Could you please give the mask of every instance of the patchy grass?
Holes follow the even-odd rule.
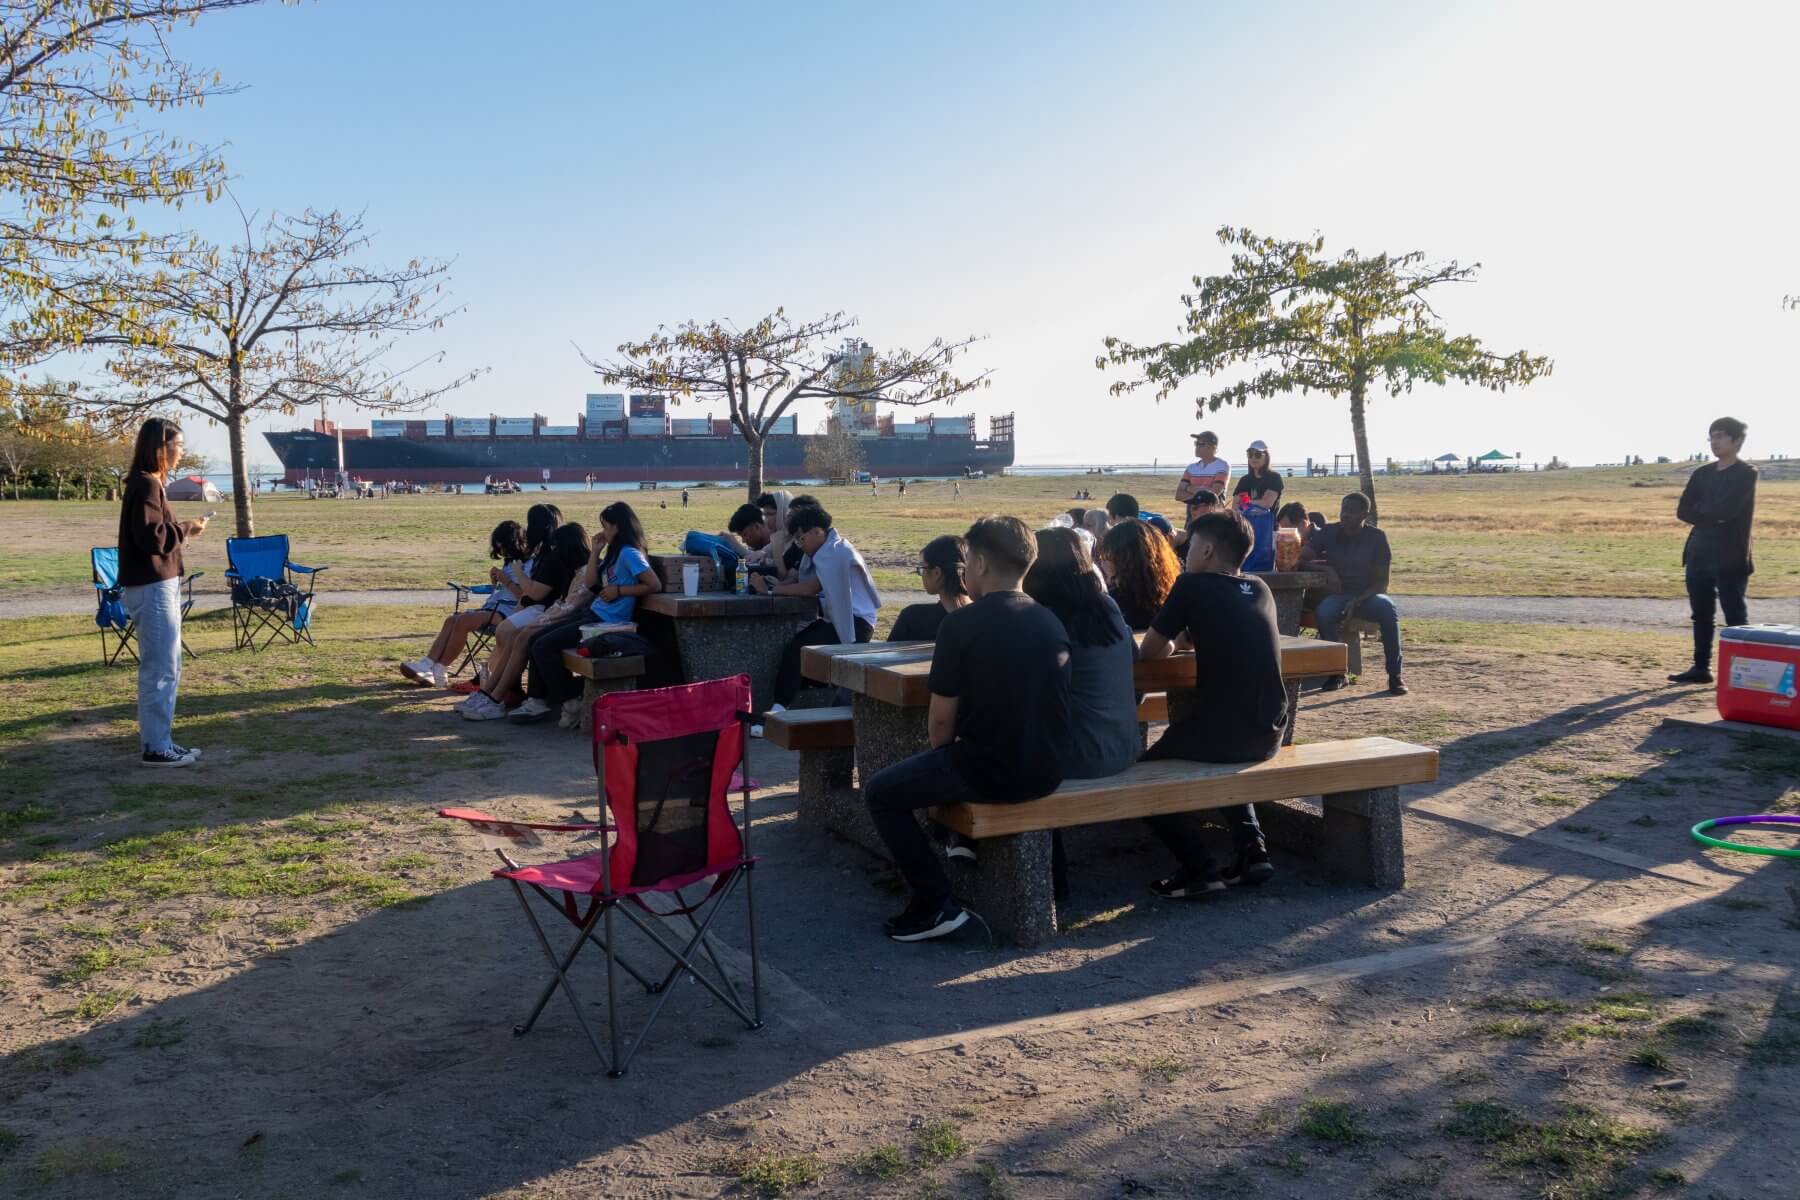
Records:
[[[140,1048],[157,1048],[176,1045],[187,1038],[186,1018],[152,1018],[139,1029],[133,1044]]]
[[[764,1154],[744,1156],[734,1163],[738,1186],[755,1195],[765,1197],[782,1197],[819,1183],[824,1177],[824,1166],[814,1154],[787,1155],[772,1152]]]
[[[913,1170],[913,1163],[898,1146],[891,1143],[882,1143],[864,1152],[852,1160],[850,1167],[853,1174],[888,1181],[902,1177]]]
[[[952,1122],[941,1120],[925,1124],[916,1132],[913,1143],[914,1155],[922,1165],[929,1166],[959,1157],[969,1150],[970,1145],[961,1135],[958,1129]]]
[[[100,1178],[118,1175],[130,1167],[132,1159],[123,1143],[105,1137],[89,1136],[58,1143],[44,1149],[31,1162],[30,1173],[40,1185],[85,1178]]]
[[[1616,955],[1624,953],[1624,948],[1616,943],[1601,939],[1588,939],[1580,943],[1582,949],[1594,953]]]
[[[127,987],[85,994],[77,1004],[75,1011],[76,1017],[83,1020],[97,1020],[109,1014],[136,995],[135,989]]]
[[[1623,1175],[1642,1154],[1663,1142],[1663,1135],[1652,1129],[1627,1124],[1580,1104],[1562,1104],[1552,1119],[1534,1122],[1495,1101],[1458,1102],[1455,1115],[1443,1128],[1447,1135],[1481,1144],[1484,1153],[1502,1172],[1523,1174],[1539,1182],[1544,1196],[1562,1200],[1600,1200],[1617,1192]]]
[[[1499,995],[1486,997],[1477,1002],[1475,1007],[1491,1011],[1518,1012],[1534,1014],[1559,1014],[1573,1011],[1574,1005],[1556,998]]]
[[[1172,1083],[1186,1067],[1182,1058],[1172,1055],[1156,1055],[1145,1057],[1132,1057],[1115,1060],[1120,1066],[1134,1069],[1148,1079],[1160,1080],[1165,1083]]]
[[[1526,1039],[1541,1037],[1545,1028],[1538,1022],[1519,1017],[1505,1017],[1482,1022],[1474,1026],[1474,1033],[1484,1037],[1502,1039]]]
[[[1628,1061],[1634,1065],[1651,1072],[1667,1072],[1673,1068],[1674,1060],[1664,1045],[1656,1040],[1646,1040],[1628,1056]]]
[[[1296,1131],[1317,1141],[1340,1145],[1358,1145],[1372,1140],[1374,1135],[1366,1126],[1362,1110],[1347,1100],[1307,1100]]]

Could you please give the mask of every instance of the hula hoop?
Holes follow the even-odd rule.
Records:
[[[1697,841],[1711,847],[1743,853],[1789,858],[1800,858],[1800,848],[1778,848],[1739,844],[1726,839],[1707,836],[1705,830],[1716,827],[1747,825],[1783,826],[1800,833],[1800,816],[1763,814],[1755,815],[1723,817],[1702,821],[1691,828],[1691,835]]]

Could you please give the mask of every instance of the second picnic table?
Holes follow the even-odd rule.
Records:
[[[795,634],[818,616],[818,603],[813,597],[746,595],[724,592],[702,592],[692,597],[672,590],[645,596],[636,607],[636,619],[641,633],[678,661],[680,677],[689,682],[746,673],[751,679],[754,705],[759,712],[771,704],[774,681],[783,649]]]
[[[843,688],[853,695],[856,769],[860,779],[927,748],[926,715],[929,703],[928,677],[935,644],[919,642],[812,646],[802,651],[802,674],[812,681]],[[1348,648],[1342,643],[1285,635],[1281,639],[1282,672],[1289,696],[1289,741],[1294,728],[1299,683],[1303,679],[1344,673]],[[1140,693],[1170,692],[1171,715],[1178,716],[1192,703],[1196,669],[1192,652],[1136,662],[1133,679]]]

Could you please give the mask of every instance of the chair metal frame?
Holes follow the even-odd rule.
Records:
[[[446,673],[453,678],[459,676],[489,648],[504,617],[498,610],[473,609],[472,596],[490,596],[497,590],[494,584],[474,585],[463,585],[454,581],[446,581],[446,585],[454,590],[453,619],[465,611],[465,605],[471,605],[468,611],[488,611],[491,615],[487,623],[469,635],[465,652],[458,663]]]
[[[287,534],[273,534],[248,538],[228,538],[226,542],[227,566],[226,577],[229,585],[247,583],[233,557],[233,545],[240,542],[281,539],[284,544],[280,580],[295,588],[298,596],[240,602],[235,587],[231,588],[231,608],[234,630],[234,649],[250,649],[253,653],[267,648],[278,639],[288,644],[316,645],[310,631],[310,612],[315,592],[317,575],[327,570],[329,566],[309,567],[294,563],[287,556]],[[309,612],[309,619],[305,626],[297,628],[293,621],[302,606]],[[306,588],[300,588],[295,575],[306,576]],[[256,640],[266,629],[269,635],[258,645]],[[293,611],[287,606],[292,599]]]
[[[126,612],[122,627],[113,621],[104,620],[106,604],[113,603],[120,605],[119,611],[123,612],[122,586],[117,583],[117,547],[92,547],[90,551],[90,566],[97,603],[96,622],[100,637],[103,665],[114,666],[123,655],[128,655],[135,665],[139,660],[133,644],[137,639],[136,622]],[[180,610],[184,623],[194,603],[193,585],[205,572],[201,571],[182,576],[181,589],[184,593]],[[113,556],[108,582],[102,578],[100,556],[109,551]],[[182,637],[180,641],[181,650],[190,658],[198,658]],[[113,640],[109,645],[109,635]]]
[[[617,828],[613,823],[529,827],[582,832],[600,841],[600,849],[589,855],[532,869],[516,862],[505,847],[483,837],[508,866],[493,873],[511,884],[537,944],[552,969],[526,1019],[512,1028],[515,1038],[529,1034],[557,989],[563,991],[578,1024],[610,1078],[623,1077],[674,990],[670,987],[683,973],[701,984],[752,1031],[763,1027],[761,989],[752,876],[756,860],[750,853],[751,802],[748,760],[750,711],[734,713],[742,733],[737,774],[742,787],[742,821],[737,823],[739,854],[729,861],[708,864],[709,874],[672,878],[651,886],[614,888],[610,860]],[[745,900],[750,968],[748,1004],[721,961],[709,931],[741,883]],[[607,960],[608,1047],[603,1049],[570,978],[570,967],[589,943],[601,948]],[[617,952],[620,913],[673,960],[664,975],[653,980]],[[628,1046],[623,1044],[615,966],[626,971],[657,1000]],[[547,885],[519,874],[581,864],[587,872],[597,859],[598,875],[594,885],[581,892]],[[571,941],[558,953],[528,897],[528,889],[576,929]],[[601,745],[596,732],[595,752],[600,812],[609,813]],[[650,908],[641,897],[656,890],[672,894],[678,907],[665,913]],[[686,929],[673,938],[657,926],[676,917],[686,921]],[[712,878],[710,890],[691,904],[684,893]],[[595,701],[594,729],[602,730],[604,695]],[[453,809],[438,814],[470,820]]]

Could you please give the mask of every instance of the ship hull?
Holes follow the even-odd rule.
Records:
[[[522,483],[639,482],[737,481],[747,479],[748,448],[741,440],[724,438],[549,439],[545,438],[357,438],[342,440],[343,469],[357,479],[419,483],[479,483],[489,479]],[[959,476],[972,470],[996,474],[1013,463],[1013,442],[980,442],[969,438],[937,437],[914,439],[889,437],[863,440],[864,469],[883,479],[907,476]],[[264,434],[284,469],[283,482],[294,486],[309,478],[333,478],[338,468],[339,440],[310,430]],[[812,436],[775,436],[764,444],[764,477],[770,479],[806,478],[805,457]]]

